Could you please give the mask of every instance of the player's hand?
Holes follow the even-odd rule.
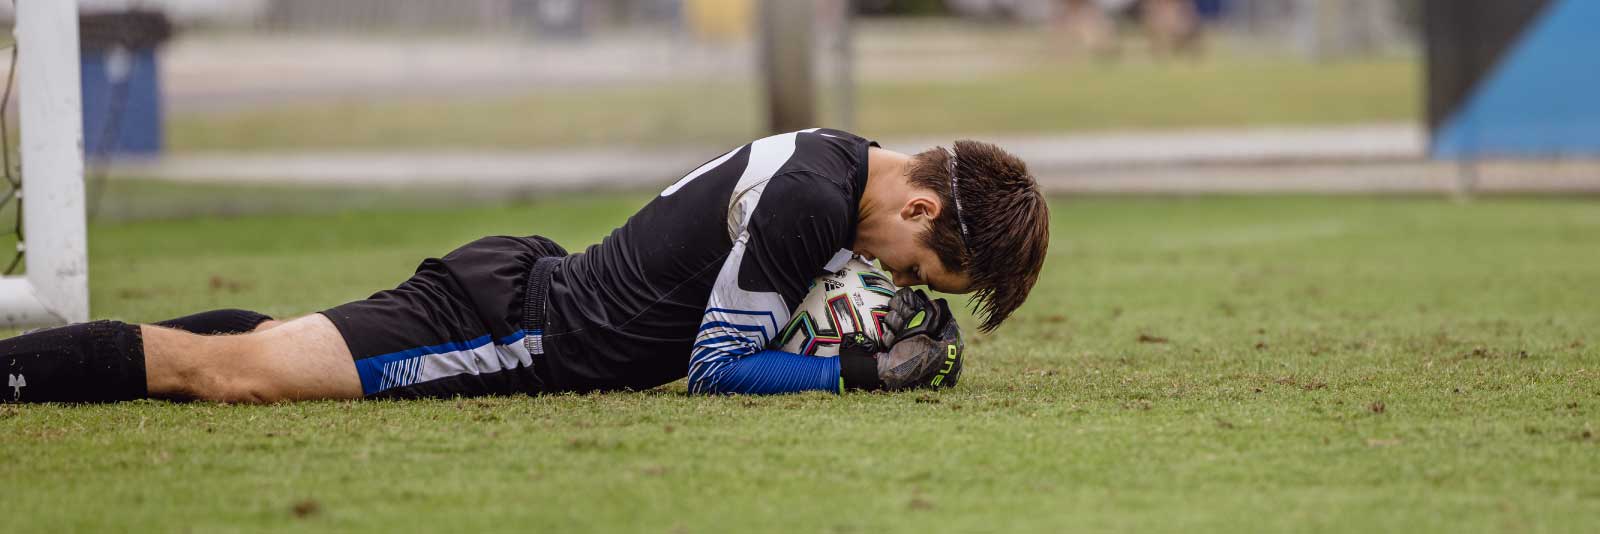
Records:
[[[962,367],[962,355],[964,347],[959,330],[944,299],[930,299],[924,291],[905,288],[900,290],[890,302],[890,311],[885,320],[887,352],[881,353],[863,336],[845,340],[840,353],[844,384],[847,389],[880,389],[893,391],[918,388],[952,387],[958,382]]]
[[[946,299],[932,299],[923,291],[902,287],[889,302],[889,310],[884,322],[887,333],[886,345],[890,347],[888,352],[878,359],[879,374],[888,390],[951,387],[955,386],[961,373],[964,347],[959,328],[950,311]]]

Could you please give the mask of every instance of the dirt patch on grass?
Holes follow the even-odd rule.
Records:
[[[232,294],[243,292],[254,288],[255,284],[252,282],[242,280],[227,278],[220,275],[212,275],[209,279],[209,288],[212,293],[226,292]]]
[[[1458,354],[1457,359],[1461,361],[1480,359],[1484,360],[1505,359],[1526,359],[1530,357],[1529,353],[1525,350],[1497,349],[1480,346]]]
[[[313,499],[304,499],[293,504],[290,510],[294,517],[299,518],[307,518],[319,514],[322,508],[319,502]]]
[[[1329,385],[1326,382],[1318,379],[1300,379],[1292,375],[1281,376],[1274,380],[1276,384],[1299,388],[1306,391],[1312,391],[1324,389]]]

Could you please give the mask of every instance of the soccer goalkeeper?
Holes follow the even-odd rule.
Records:
[[[944,301],[904,288],[890,301],[887,350],[862,342],[846,343],[838,359],[807,356],[767,349],[816,276],[837,269],[855,253],[878,261],[902,288],[920,285],[948,293],[972,293],[985,332],[996,328],[1025,301],[1045,260],[1048,237],[1048,209],[1024,163],[991,144],[968,141],[907,156],[840,130],[814,129],[762,138],[714,158],[672,184],[598,244],[573,255],[545,237],[487,237],[421,263],[411,279],[369,298],[285,322],[243,310],[217,310],[144,326],[102,320],[40,331],[0,341],[0,364],[14,385],[0,397],[11,402],[97,402],[152,398],[247,402],[376,397],[438,397],[652,388],[687,376],[690,392],[764,394],[804,391],[892,390],[953,385],[960,375],[961,334]]]

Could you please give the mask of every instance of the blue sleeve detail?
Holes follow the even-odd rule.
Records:
[[[776,350],[763,350],[740,356],[733,354],[739,350],[730,351],[713,348],[696,349],[689,379],[690,393],[709,394],[778,394],[817,390],[838,392],[839,388],[840,370],[838,358],[808,356]]]

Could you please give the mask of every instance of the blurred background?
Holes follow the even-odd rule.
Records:
[[[1592,191],[1598,174],[1576,151],[1557,149],[1505,158],[1435,146],[1439,127],[1500,53],[1489,33],[1521,34],[1532,14],[1564,2],[1429,2],[1420,0],[419,0],[80,0],[85,144],[94,217],[138,216],[140,203],[118,204],[149,188],[116,185],[179,182],[212,185],[312,185],[501,196],[506,191],[656,189],[710,156],[768,133],[821,125],[849,129],[902,151],[915,151],[963,137],[993,140],[1021,154],[1054,192],[1341,192]],[[1429,42],[1448,50],[1478,50],[1448,66],[1458,77],[1429,85]],[[164,211],[182,195],[152,185]],[[228,202],[227,211],[251,210],[253,202]],[[0,17],[10,18],[11,3],[0,1]]]

